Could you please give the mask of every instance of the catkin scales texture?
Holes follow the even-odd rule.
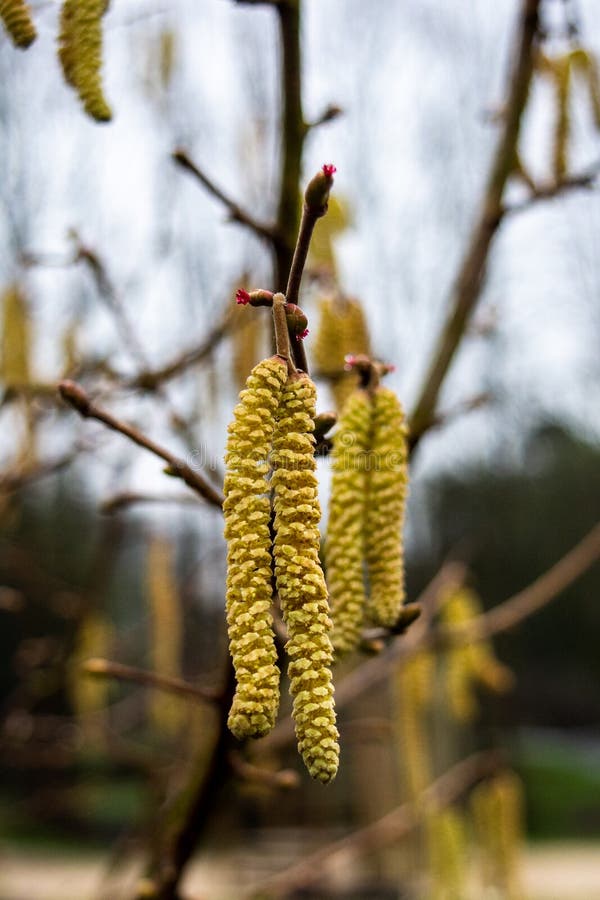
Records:
[[[102,52],[102,18],[108,6],[108,0],[65,0],[61,9],[59,43],[59,57],[65,79],[77,92],[87,113],[99,122],[111,120],[112,114],[103,94],[101,78]]]
[[[286,647],[294,718],[299,750],[311,776],[325,783],[333,779],[337,773],[339,754],[331,671],[333,650],[329,636],[331,621],[329,617],[327,591],[319,559],[319,529],[320,511],[315,470],[314,445],[315,387],[307,376],[288,380],[282,395],[273,445],[275,528],[274,554],[277,589],[289,637]]]
[[[365,524],[365,545],[370,589],[369,614],[373,621],[385,627],[391,627],[397,620],[404,598],[404,571],[402,533],[407,485],[407,432],[402,407],[395,394],[387,388],[379,387],[375,392],[373,403],[373,437],[369,465],[367,502]]]
[[[334,629],[332,639],[336,653],[343,654],[355,649],[359,640],[366,603],[363,567],[364,559],[364,521],[366,502],[368,452],[371,436],[371,402],[366,392],[361,390],[354,393],[348,400],[333,440],[332,463],[333,472],[325,550],[327,576]]]
[[[0,18],[3,22],[6,30],[14,44],[18,47],[24,49],[28,47],[36,38],[36,30],[31,17],[30,8],[28,4],[22,0],[0,0]]]
[[[279,673],[271,618],[272,588],[272,564],[270,527],[271,507],[268,492],[269,457],[275,424],[275,417],[287,373],[286,363],[276,357],[262,362],[253,369],[242,392],[230,426],[225,459],[227,471],[224,487],[225,536],[228,542],[226,601],[230,650],[236,675],[237,687],[228,722],[230,730],[239,739],[262,736],[273,727],[279,705]]]

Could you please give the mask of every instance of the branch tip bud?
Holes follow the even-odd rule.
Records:
[[[338,170],[334,164],[324,164],[322,167],[323,174],[328,178],[332,178],[334,173]]]

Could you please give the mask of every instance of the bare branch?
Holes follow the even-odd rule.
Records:
[[[212,181],[191,159],[184,149],[178,148],[172,153],[172,157],[176,164],[192,174],[204,187],[211,195],[222,203],[228,211],[231,219],[249,228],[257,235],[273,245],[278,244],[281,239],[276,229],[273,225],[262,223],[255,219],[251,214],[244,210]]]
[[[444,646],[448,644],[465,643],[482,640],[515,627],[523,621],[540,610],[580,577],[600,559],[600,522],[573,548],[553,566],[526,588],[501,604],[463,625],[439,629],[433,639],[435,646]]]
[[[294,789],[299,787],[300,783],[300,778],[298,772],[292,769],[284,769],[276,771],[271,771],[254,765],[245,760],[240,753],[234,751],[229,754],[229,759],[232,769],[237,776],[245,781],[263,784],[267,786],[279,789]]]
[[[470,317],[479,299],[484,281],[491,244],[503,217],[502,200],[506,183],[512,171],[519,138],[521,119],[526,103],[533,69],[533,46],[538,26],[538,13],[540,0],[522,0],[519,41],[502,128],[475,226],[450,297],[448,314],[440,333],[416,404],[410,419],[410,440],[414,447],[433,421],[441,387],[463,337]]]
[[[428,786],[419,799],[419,804],[404,803],[373,823],[323,847],[281,872],[269,877],[242,894],[242,898],[265,897],[274,898],[288,896],[294,891],[321,881],[327,868],[335,858],[344,855],[355,857],[394,844],[412,832],[423,820],[426,815],[449,806],[466,792],[474,784],[497,771],[502,763],[502,757],[496,752],[484,752],[471,755],[455,765]]]
[[[82,664],[83,671],[89,675],[96,677],[114,678],[118,680],[134,682],[143,686],[184,696],[189,696],[212,703],[218,702],[221,698],[221,692],[196,686],[177,678],[162,676],[154,672],[140,669],[102,658],[92,658]]]
[[[153,495],[126,491],[115,494],[102,502],[99,508],[101,513],[108,515],[114,514],[129,506],[141,503],[172,503],[198,507],[199,503],[198,498],[187,494],[157,494]]]
[[[222,494],[200,474],[183,461],[145,435],[137,429],[120,420],[102,408],[93,403],[80,385],[72,381],[67,380],[60,382],[58,387],[62,397],[68,403],[84,418],[93,418],[101,422],[114,431],[121,433],[132,441],[165,461],[168,465],[168,474],[181,479],[189,486],[212,505],[221,508],[223,501]]]
[[[182,352],[169,362],[155,369],[146,369],[129,379],[125,379],[124,383],[126,387],[154,390],[160,385],[180,375],[190,367],[201,363],[210,358],[217,345],[230,330],[235,319],[233,315],[233,307],[230,307],[211,331],[197,346]]]
[[[585,171],[565,178],[558,182],[546,185],[537,186],[527,199],[521,202],[504,208],[504,215],[510,215],[527,210],[539,202],[560,196],[573,190],[595,188],[596,180],[600,172],[600,160]]]

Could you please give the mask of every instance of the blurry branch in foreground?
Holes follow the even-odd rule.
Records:
[[[192,697],[212,703],[220,701],[221,691],[199,687],[177,678],[159,675],[154,672],[140,669],[102,658],[92,658],[83,663],[82,669],[89,676],[133,682],[146,687],[184,696]]]
[[[468,322],[482,291],[491,244],[503,218],[503,194],[516,160],[522,114],[526,105],[533,69],[534,44],[538,28],[538,15],[540,0],[522,0],[517,51],[511,78],[502,130],[492,162],[485,191],[480,203],[478,217],[451,293],[446,321],[442,327],[418,398],[410,419],[411,444],[415,446],[434,418],[439,395],[447,373],[463,338]]]
[[[82,387],[73,381],[66,380],[59,383],[59,391],[64,400],[74,408],[82,417],[96,419],[112,430],[122,434],[138,445],[159,457],[167,463],[167,474],[181,479],[189,486],[212,505],[221,508],[223,501],[222,494],[199,473],[190,467],[187,463],[159,445],[136,428],[120,420],[102,408],[93,403]]]
[[[464,574],[464,567],[457,563],[449,563],[441,569],[418,600],[424,607],[423,615],[405,636],[396,637],[380,655],[365,661],[336,685],[336,707],[339,711],[367,690],[386,678],[393,667],[401,665],[418,653],[427,649],[443,649],[477,641],[511,629],[540,610],[580,577],[600,559],[600,522],[576,545],[548,570],[527,587],[494,608],[463,625],[439,627],[432,624],[437,599],[447,586],[461,581]],[[257,748],[274,749],[285,745],[295,737],[292,718],[286,718],[277,724],[268,736],[257,742]]]
[[[453,766],[427,787],[420,797],[418,806],[412,803],[404,803],[376,821],[350,834],[323,847],[281,872],[267,878],[241,895],[245,899],[264,897],[273,898],[287,896],[293,891],[306,887],[323,878],[325,867],[340,855],[362,855],[395,843],[415,830],[431,812],[440,810],[450,805],[477,782],[496,771],[502,765],[502,757],[496,752],[484,752],[471,755]]]

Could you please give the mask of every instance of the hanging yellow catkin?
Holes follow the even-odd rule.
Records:
[[[13,285],[5,289],[2,298],[2,327],[0,351],[0,374],[5,384],[20,385],[29,383],[31,379],[30,361],[31,353],[31,332],[29,314],[26,298],[24,294],[18,286]]]
[[[113,633],[111,622],[104,613],[98,610],[91,610],[80,623],[67,671],[67,684],[73,710],[89,746],[97,748],[106,742],[107,726],[106,706],[108,706],[110,686],[106,679],[91,677],[81,670],[83,665],[89,658],[109,656]]]
[[[316,395],[314,384],[305,374],[294,375],[287,381],[281,399],[273,444],[273,478],[275,521],[274,557],[277,589],[289,637],[286,647],[294,718],[299,751],[311,776],[325,783],[333,780],[338,770],[339,752],[331,670],[333,650],[329,635],[331,627],[326,586],[319,558],[319,529],[320,511],[314,452],[314,426]]]
[[[229,431],[225,460],[226,465],[224,514],[225,520],[225,536],[228,542],[226,600],[230,649],[236,676],[237,686],[228,721],[229,729],[238,739],[263,736],[273,727],[279,706],[279,671],[276,664],[277,654],[272,627],[271,605],[273,600],[269,484],[267,479],[270,469],[269,460],[277,410],[287,375],[287,365],[280,357],[273,357],[258,364],[252,371],[240,396]]]
[[[399,767],[403,774],[409,800],[416,804],[432,779],[428,737],[427,732],[427,713],[432,701],[435,677],[435,657],[431,652],[421,651],[396,668],[394,683],[395,695],[394,710],[394,726],[398,734]]]
[[[350,354],[358,355],[370,353],[370,343],[366,321],[361,303],[355,299],[336,297],[321,298],[319,306],[320,315],[313,353],[316,367],[323,377],[331,379],[331,390],[338,410],[342,410],[346,401],[357,385],[357,375],[355,371],[348,372],[344,371],[345,357]]]
[[[177,583],[172,543],[163,537],[155,536],[151,540],[148,551],[146,576],[150,611],[150,645],[153,671],[162,676],[181,678],[182,637],[182,614]],[[177,735],[187,720],[187,704],[181,698],[171,697],[160,691],[153,691],[150,697],[150,717],[158,730],[169,735]]]
[[[391,627],[397,621],[404,598],[403,526],[407,485],[407,430],[402,406],[392,390],[379,386],[374,393],[373,408],[372,444],[369,462],[367,502],[365,524],[365,544],[370,596],[368,607],[369,615],[374,622],[385,627]]]
[[[496,693],[501,693],[509,689],[513,682],[512,672],[495,657],[491,641],[478,641],[471,643],[458,645],[449,649],[446,655],[446,675],[445,684],[449,710],[457,721],[468,721],[474,718],[478,709],[478,705],[475,690],[477,683]],[[441,607],[440,616],[442,622],[450,627],[464,625],[482,613],[482,606],[476,594],[472,590],[462,587],[452,591]]]
[[[103,94],[101,78],[102,54],[102,18],[108,7],[108,0],[64,0],[60,16],[59,57],[65,79],[77,92],[87,113],[96,120],[102,122],[111,120],[112,114]]]
[[[478,785],[471,794],[471,807],[477,840],[480,847],[484,887],[495,889],[505,900],[522,900],[523,894],[519,862],[522,842],[524,806],[522,782],[513,772],[505,771]]]
[[[364,573],[364,522],[367,488],[367,476],[368,452],[370,441],[372,410],[370,399],[366,391],[358,390],[349,398],[334,436],[331,458],[333,472],[325,548],[326,569],[332,617],[334,625],[332,640],[335,651],[340,655],[354,650],[359,641],[366,604]]]
[[[24,49],[30,46],[37,36],[36,30],[32,20],[29,4],[21,0],[0,0],[0,18],[3,21],[5,29],[10,36],[15,46]]]
[[[259,355],[263,330],[263,318],[254,310],[252,315],[248,315],[248,310],[241,306],[237,306],[233,312],[231,336],[233,347],[233,351],[231,359],[234,383],[238,389],[243,385],[247,372],[254,366]]]
[[[458,809],[448,808],[429,814],[425,823],[430,879],[429,900],[464,900],[466,893],[465,886],[467,871],[467,838],[464,819]]]

